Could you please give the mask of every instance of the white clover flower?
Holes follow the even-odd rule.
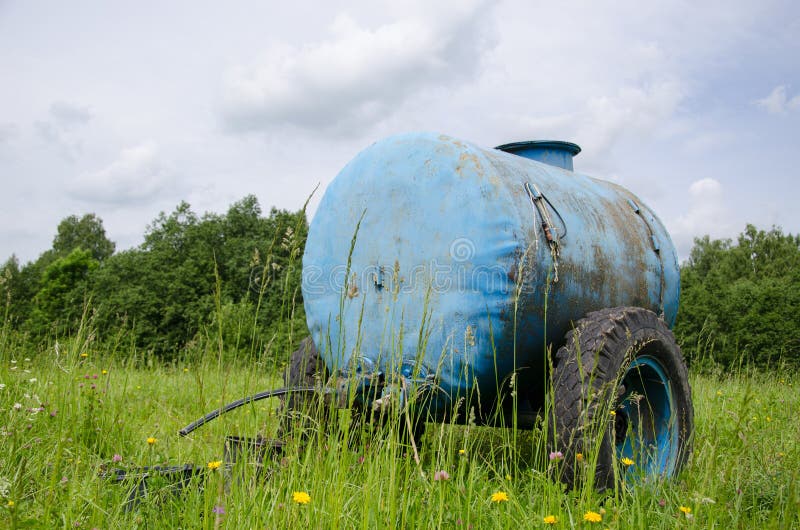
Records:
[[[11,484],[10,480],[4,477],[0,477],[0,496],[5,497],[3,498],[8,497],[9,492],[11,485]]]
[[[13,407],[14,410],[20,410],[22,408],[22,404],[17,402],[17,403],[14,404]]]

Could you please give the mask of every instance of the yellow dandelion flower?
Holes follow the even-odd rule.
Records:
[[[211,470],[215,470],[222,466],[222,460],[217,460],[215,461],[211,461],[207,463],[207,467]]]
[[[558,522],[558,518],[556,516],[552,515],[548,515],[543,518],[543,522],[546,524],[550,525],[554,525]]]
[[[506,492],[502,491],[497,491],[491,495],[490,500],[495,503],[506,502],[510,499],[509,498]]]
[[[634,464],[634,460],[631,459],[627,457],[623,457],[620,461],[624,466],[628,467]]]
[[[157,443],[157,438],[153,437],[148,437],[146,441],[148,445],[152,445],[151,446]]]
[[[184,368],[183,370],[185,373],[189,371],[189,370],[188,368]]]
[[[592,511],[588,511],[584,514],[583,519],[584,521],[594,523],[598,523],[602,521],[602,516],[600,513]]]
[[[108,373],[108,371],[104,369],[101,372],[102,375],[107,375]]]
[[[616,411],[612,411],[614,410],[610,411],[610,415],[613,417],[617,416],[616,415]]]
[[[311,501],[311,497],[307,492],[301,491],[296,491],[292,493],[292,499],[295,503],[300,504],[309,504]]]
[[[584,455],[581,453],[577,453],[576,455],[576,459],[578,462],[582,462],[584,458]]]
[[[459,455],[465,455],[466,453],[465,449],[459,449],[458,452]]]
[[[511,481],[512,479],[511,475],[507,474],[505,477],[505,478],[507,481]]]
[[[692,510],[690,507],[686,506],[680,506],[679,509],[682,512],[687,515],[691,514]]]
[[[81,353],[80,356],[82,358],[87,358],[88,356],[88,354],[86,353]]]
[[[13,508],[15,504],[16,503],[12,500],[8,500],[7,505],[9,508]]]

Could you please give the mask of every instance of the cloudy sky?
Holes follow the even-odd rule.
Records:
[[[440,131],[487,147],[525,139],[562,139],[578,143],[584,149],[575,161],[576,170],[623,184],[653,207],[668,227],[682,256],[687,256],[694,236],[735,237],[749,221],[764,229],[776,224],[792,234],[800,232],[800,31],[800,3],[794,1],[573,1],[508,0],[288,2],[264,1],[0,1],[0,262],[13,254],[28,262],[50,247],[58,221],[71,214],[97,213],[120,250],[139,244],[146,226],[161,211],[170,211],[184,199],[198,212],[224,212],[231,203],[252,192],[264,207],[298,209],[318,182],[324,188],[355,153],[383,136],[413,130]]]

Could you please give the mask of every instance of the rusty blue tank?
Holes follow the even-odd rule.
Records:
[[[679,296],[679,271],[675,249],[661,221],[637,196],[619,185],[573,171],[572,158],[581,150],[576,144],[554,141],[519,142],[488,149],[438,133],[409,133],[391,137],[370,145],[345,166],[328,187],[310,226],[303,262],[303,297],[310,333],[329,371],[355,370],[400,373],[416,378],[434,377],[438,390],[429,407],[434,417],[442,417],[457,398],[477,394],[483,411],[492,406],[502,384],[516,372],[528,389],[543,388],[548,367],[548,348],[561,343],[572,324],[593,310],[632,305],[654,311],[672,327],[677,313]]]

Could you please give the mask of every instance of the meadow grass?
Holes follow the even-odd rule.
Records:
[[[246,405],[198,429],[185,439],[176,434],[181,427],[228,401],[281,385],[281,374],[257,363],[225,362],[212,353],[195,362],[156,363],[122,347],[112,352],[95,348],[89,334],[80,333],[70,340],[31,353],[6,335],[0,354],[0,528],[487,528],[538,528],[555,519],[555,527],[618,528],[800,528],[800,421],[800,378],[780,368],[771,374],[746,371],[691,374],[697,420],[693,454],[683,472],[671,481],[652,480],[602,493],[584,487],[570,492],[549,478],[549,468],[560,464],[548,458],[541,430],[516,434],[509,429],[428,424],[421,449],[422,463],[416,464],[408,446],[398,441],[395,424],[364,435],[358,443],[348,443],[346,412],[326,434],[304,437],[295,432],[282,455],[267,459],[259,475],[255,466],[240,462],[232,470],[207,464],[223,460],[224,435],[273,436],[281,423],[277,398]],[[175,465],[192,462],[204,470],[179,493],[158,477],[150,481],[148,493],[133,507],[126,502],[135,482],[117,483],[101,475],[105,470],[161,464]],[[589,511],[599,515],[601,522],[584,521]]]

